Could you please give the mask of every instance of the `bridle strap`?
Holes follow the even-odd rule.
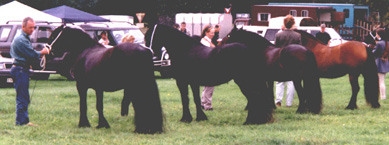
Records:
[[[51,52],[52,46],[58,39],[61,35],[63,31],[66,27],[65,25],[61,31],[57,36],[51,43],[52,44],[47,44],[46,42],[45,47],[46,48],[48,48]],[[41,60],[40,63],[40,67],[41,65],[42,69],[41,71],[45,70],[46,64],[46,55],[44,55]]]
[[[155,32],[158,24],[157,23],[154,27],[151,37],[150,42],[150,47],[149,48],[152,52],[154,55],[154,51],[152,50],[152,46]]]
[[[374,41],[376,37],[374,36],[373,35],[370,31],[369,35],[373,38]]]

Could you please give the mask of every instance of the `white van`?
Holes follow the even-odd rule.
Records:
[[[272,27],[254,26],[243,26],[242,28],[245,30],[253,32],[258,34],[262,36],[271,42],[274,43],[276,33],[279,32],[281,27]],[[338,45],[342,43],[347,42],[332,28],[326,28],[325,31],[329,34],[331,38],[330,43],[330,47]],[[297,27],[298,30],[303,30],[313,35],[314,37],[316,34],[316,33],[320,32],[321,28],[317,26],[300,26],[302,27]]]

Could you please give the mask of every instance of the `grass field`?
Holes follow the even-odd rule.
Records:
[[[305,114],[295,114],[299,99],[295,96],[292,108],[280,107],[274,111],[275,122],[271,124],[257,125],[242,125],[246,118],[247,113],[244,109],[247,101],[233,81],[215,88],[213,99],[214,111],[207,111],[208,121],[181,123],[182,108],[180,95],[173,79],[157,79],[165,121],[166,130],[163,134],[147,135],[133,133],[134,128],[133,121],[133,108],[130,109],[130,115],[126,117],[120,117],[120,107],[123,91],[119,91],[111,93],[105,93],[104,100],[104,114],[111,126],[111,129],[96,129],[98,116],[95,105],[96,99],[93,89],[88,91],[88,115],[92,128],[78,128],[79,114],[79,100],[74,81],[68,81],[58,75],[54,75],[47,81],[37,81],[35,90],[32,97],[29,112],[31,122],[39,124],[39,127],[15,126],[15,90],[11,88],[0,88],[0,145],[13,144],[364,144],[389,144],[389,122],[388,118],[389,100],[380,101],[382,107],[378,109],[372,109],[365,104],[363,85],[358,96],[358,103],[359,109],[353,111],[344,109],[347,105],[351,95],[351,91],[347,76],[336,79],[321,79],[323,93],[324,107],[321,115]],[[194,118],[196,114],[192,96],[190,96],[190,108]],[[32,80],[30,86],[31,94],[36,82]],[[358,81],[363,84],[363,77]]]

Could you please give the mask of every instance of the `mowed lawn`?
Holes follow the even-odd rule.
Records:
[[[165,132],[161,134],[147,135],[134,133],[133,117],[134,113],[131,105],[129,116],[120,117],[120,106],[124,91],[108,92],[104,93],[104,114],[111,126],[111,129],[96,129],[98,118],[96,107],[96,99],[94,91],[90,89],[88,93],[88,117],[93,128],[78,128],[79,114],[79,100],[74,81],[68,81],[58,75],[52,75],[48,81],[39,81],[31,80],[29,93],[33,93],[29,110],[31,122],[41,125],[38,127],[15,126],[15,90],[11,88],[0,88],[0,144],[122,144],[364,144],[389,144],[389,100],[380,101],[382,107],[378,109],[373,109],[366,105],[363,86],[358,96],[358,110],[345,110],[351,95],[351,90],[347,76],[335,79],[321,79],[323,94],[324,105],[322,113],[318,115],[308,114],[295,114],[299,98],[295,96],[292,108],[281,107],[275,110],[274,114],[275,122],[270,124],[258,125],[243,125],[248,112],[243,110],[247,101],[233,81],[215,88],[213,99],[214,111],[207,111],[208,121],[181,123],[182,108],[180,95],[173,79],[165,79],[157,78],[163,111],[165,118]],[[190,93],[190,108],[194,119],[196,114],[193,98]],[[363,84],[363,77],[358,81]],[[389,84],[388,79],[385,84]]]

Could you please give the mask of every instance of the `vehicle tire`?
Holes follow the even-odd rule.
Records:
[[[31,79],[38,80],[48,80],[48,79],[50,75],[51,74],[32,74]]]

